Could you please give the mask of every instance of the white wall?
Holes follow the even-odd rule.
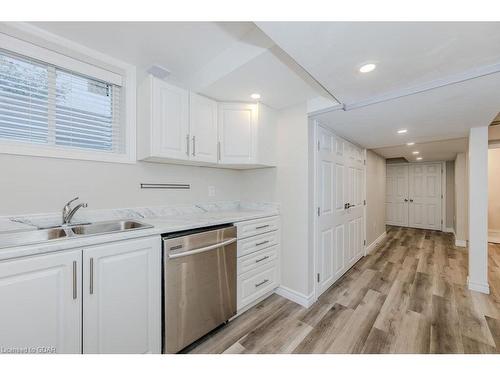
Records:
[[[386,231],[385,223],[386,175],[386,164],[385,159],[374,152],[367,149],[366,160],[366,198],[367,202],[366,211],[366,242],[368,247],[372,243]]]
[[[93,209],[102,208],[131,207],[150,205],[167,205],[186,204],[207,201],[240,199],[242,183],[240,171],[198,167],[140,162],[133,164],[124,164],[9,155],[0,154],[0,171],[1,175],[0,192],[0,216],[18,214],[55,212],[60,210],[66,201],[77,195]],[[191,183],[191,190],[140,190],[140,183]],[[216,197],[208,197],[208,185],[216,186]]]
[[[446,210],[445,227],[452,230],[455,226],[455,161],[446,161],[446,182],[445,186],[446,196]]]
[[[455,167],[454,171],[455,179],[455,225],[454,229],[455,233],[456,244],[460,246],[466,246],[465,242],[468,238],[468,191],[467,187],[468,183],[467,172],[467,158],[465,153],[458,153],[455,162]]]
[[[275,201],[280,204],[282,227],[282,276],[282,286],[301,297],[310,296],[313,292],[313,253],[309,235],[310,234],[309,173],[308,121],[305,104],[281,110],[278,114],[277,137],[278,141],[276,146],[277,156],[277,168],[244,171],[242,181],[242,199],[249,200]]]
[[[488,275],[488,127],[470,128],[469,143],[469,238],[469,277],[468,281],[469,289],[485,293],[489,293]]]
[[[488,222],[489,230],[498,238],[500,231],[500,148],[496,148],[488,150]]]

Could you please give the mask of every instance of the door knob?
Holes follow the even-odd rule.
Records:
[[[344,205],[344,209],[348,209],[349,207],[349,203],[345,203]]]
[[[413,202],[413,199],[410,199],[410,202]]]
[[[404,199],[404,202],[408,202],[408,199]]]

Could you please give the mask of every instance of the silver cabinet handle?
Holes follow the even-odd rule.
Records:
[[[270,226],[268,223],[267,225],[257,226],[255,229],[257,230],[269,227]]]
[[[186,137],[186,144],[187,146],[186,151],[186,155],[189,156],[190,151],[190,147],[189,134],[187,134]]]
[[[265,257],[259,259],[254,262],[257,263],[258,263],[265,260],[269,258],[269,256],[265,256]]]
[[[196,139],[194,135],[192,138],[193,147],[192,154],[194,157],[196,154]]]
[[[90,294],[93,294],[94,292],[94,259],[92,258],[90,258],[90,284],[89,289]]]
[[[217,158],[220,162],[221,158],[221,145],[220,141],[218,141],[217,146]]]
[[[75,261],[73,261],[73,299],[77,299],[77,262]]]
[[[269,243],[269,240],[265,240],[267,241],[263,241],[255,244],[255,246],[259,246],[264,244]]]
[[[265,280],[259,283],[255,284],[255,287],[259,287],[268,282],[270,280],[266,279]]]

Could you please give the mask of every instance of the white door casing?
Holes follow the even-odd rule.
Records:
[[[8,260],[0,262],[0,347],[4,350],[27,350],[27,353],[69,353],[76,354],[81,353],[82,301],[81,286],[81,251],[66,252]]]
[[[318,206],[316,226],[315,254],[316,284],[316,297],[318,297],[349,269],[364,253],[364,154],[362,150],[339,137],[321,126],[316,125],[316,135],[317,155],[315,159],[316,167],[316,201]]]
[[[426,163],[424,164],[411,164],[409,167],[409,227],[426,229],[441,230],[442,200],[441,173],[442,163]]]
[[[408,169],[408,165],[387,165],[386,180],[386,222],[388,225],[403,226],[408,226],[408,208],[409,204],[408,193],[408,186],[409,182]]]

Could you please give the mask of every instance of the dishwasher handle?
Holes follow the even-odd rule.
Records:
[[[211,245],[204,247],[195,249],[185,252],[174,254],[169,254],[169,258],[172,259],[196,254],[212,250],[221,247],[231,244],[237,241],[237,239],[235,238],[231,238],[222,242]]]

